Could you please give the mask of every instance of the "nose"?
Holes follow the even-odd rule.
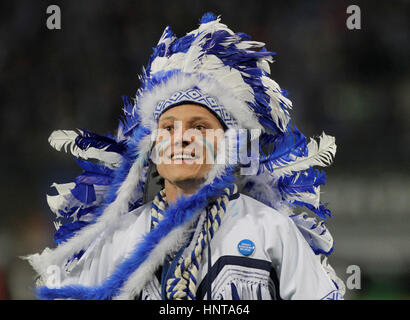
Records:
[[[185,147],[187,146],[194,141],[195,137],[187,131],[191,129],[188,124],[183,121],[178,124],[180,125],[176,125],[177,130],[174,131],[173,138],[175,146]]]

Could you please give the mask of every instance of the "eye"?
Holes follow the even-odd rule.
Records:
[[[172,131],[173,127],[170,125],[166,126],[163,128],[168,131]]]
[[[202,125],[196,125],[194,128],[197,130],[201,131],[205,129],[206,129],[206,127]]]

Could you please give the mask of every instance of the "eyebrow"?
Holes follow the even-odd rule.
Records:
[[[192,122],[200,120],[208,121],[210,120],[205,117],[200,116],[196,116],[194,117],[189,119],[188,121]],[[168,116],[159,120],[162,122],[162,121],[171,120],[177,120],[177,118],[173,116]]]
[[[205,121],[209,121],[209,119],[205,117],[197,116],[190,119],[191,123],[192,122],[200,120]]]
[[[161,121],[174,119],[177,119],[173,116],[168,116],[159,120]]]

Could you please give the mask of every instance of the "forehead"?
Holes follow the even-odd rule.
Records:
[[[171,108],[166,111],[160,116],[159,121],[174,120],[187,121],[191,121],[199,119],[202,119],[214,122],[220,125],[220,122],[212,112],[206,108],[199,105],[193,104],[182,104]]]

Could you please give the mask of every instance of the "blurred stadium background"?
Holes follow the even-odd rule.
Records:
[[[222,15],[222,21],[236,31],[250,34],[253,39],[265,42],[268,49],[277,52],[276,61],[272,66],[272,77],[289,93],[294,105],[294,121],[306,136],[319,135],[323,131],[336,137],[338,150],[334,164],[327,169],[328,183],[323,189],[323,200],[328,202],[334,217],[327,222],[335,240],[335,250],[329,260],[340,277],[346,282],[348,265],[358,265],[361,271],[361,289],[347,290],[346,299],[410,299],[410,219],[409,215],[410,195],[410,8],[409,1],[270,1],[200,1],[194,0],[172,1],[20,1],[0,2],[0,61],[1,151],[0,192],[2,208],[0,215],[0,299],[35,299],[33,292],[34,271],[19,256],[40,251],[46,246],[53,246],[52,214],[47,207],[45,194],[54,192],[49,186],[54,182],[67,183],[81,171],[69,155],[55,151],[48,145],[47,138],[54,129],[86,128],[98,133],[114,132],[122,108],[122,95],[133,96],[140,85],[137,76],[167,24],[180,36],[196,27],[202,14],[209,11]],[[59,5],[62,13],[62,29],[53,31],[46,28],[46,8],[53,3]],[[362,29],[350,31],[346,28],[347,8],[351,3],[361,7]]]

